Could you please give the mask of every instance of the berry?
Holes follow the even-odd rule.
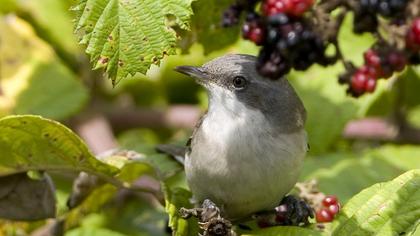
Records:
[[[316,212],[316,220],[318,223],[322,223],[331,222],[333,220],[333,216],[329,211],[325,209],[322,209]]]
[[[327,209],[330,214],[334,216],[337,214],[338,214],[338,213],[340,209],[340,205],[338,204],[331,204],[333,205],[329,205]]]
[[[402,71],[405,67],[407,63],[407,59],[406,59],[405,55],[399,52],[393,51],[395,52],[390,52],[390,54],[388,56],[387,60],[393,70],[398,72]]]
[[[372,78],[369,78],[366,82],[365,86],[365,90],[368,92],[372,93],[375,90],[376,86],[376,79]]]
[[[337,197],[333,195],[328,195],[330,196],[327,196],[323,199],[322,204],[326,207],[328,207],[332,205],[336,205],[338,202],[338,201]]]
[[[291,0],[291,7],[289,12],[288,12],[291,16],[300,17],[304,13],[310,8],[311,8],[314,3],[314,0]]]
[[[264,15],[269,16],[274,15],[280,13],[284,13],[289,12],[292,6],[291,1],[292,0],[265,0],[262,5],[262,10]]]
[[[261,27],[257,25],[251,24],[244,24],[243,29],[243,37],[246,39],[248,39],[254,42],[255,44],[260,45],[263,43],[265,35],[264,33],[264,29]]]
[[[381,65],[381,59],[377,53],[372,49],[368,49],[364,54],[365,63],[369,66],[376,67],[380,67]]]
[[[369,77],[362,71],[358,70],[351,78],[351,86],[353,90],[360,93],[364,92],[365,88],[366,81],[367,81]]]
[[[414,51],[419,51],[420,49],[420,18],[416,18],[412,23],[410,29],[409,29],[406,37],[406,41],[407,47]]]

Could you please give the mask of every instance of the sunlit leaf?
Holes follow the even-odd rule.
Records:
[[[388,182],[376,184],[369,188],[364,190],[355,196],[345,205],[336,222],[334,228],[333,235],[341,236],[352,235],[372,235],[372,234],[384,236],[391,235],[402,235],[415,224],[417,224],[420,217],[420,169],[407,172],[393,180]]]
[[[177,39],[175,32],[170,26],[177,25],[186,31],[189,27],[188,20],[192,14],[191,5],[192,0],[153,0],[137,1],[115,0],[93,1],[95,0],[79,0],[74,9],[77,13],[77,21],[76,30],[81,36],[81,43],[88,45],[86,51],[91,57],[95,68],[105,68],[108,75],[114,83],[125,77],[139,72],[144,74],[152,64],[158,64],[161,59],[166,55],[176,54],[175,50]],[[172,15],[174,19],[168,18],[168,15]]]
[[[33,170],[54,170],[83,171],[100,175],[114,175],[118,170],[97,160],[89,151],[85,144],[71,131],[67,128],[59,123],[36,116],[25,115],[27,116],[12,116],[0,119],[0,176],[3,176]]]

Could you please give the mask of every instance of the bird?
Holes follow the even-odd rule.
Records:
[[[201,66],[177,66],[175,70],[194,78],[198,84],[204,87],[208,95],[208,109],[197,124],[187,144],[185,149],[162,145],[160,151],[170,153],[184,162],[186,179],[195,201],[199,203],[209,199],[219,207],[225,217],[231,220],[237,220],[244,219],[256,213],[274,209],[298,181],[304,158],[308,150],[307,135],[305,129],[306,111],[301,100],[286,78],[274,80],[263,77],[256,71],[255,65],[257,60],[255,56],[242,54],[228,54],[212,60]]]

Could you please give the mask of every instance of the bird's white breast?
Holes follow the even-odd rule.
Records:
[[[187,156],[185,165],[188,183],[197,201],[202,201],[206,199],[210,199],[223,208],[228,217],[235,219],[242,218],[259,211],[271,209],[277,205],[285,194],[290,191],[296,182],[299,174],[302,161],[307,149],[306,134],[303,129],[292,133],[284,133],[273,128],[260,111],[249,108],[229,98],[212,98],[216,99],[223,99],[224,106],[210,107],[209,111],[200,128],[195,135],[191,153]]]

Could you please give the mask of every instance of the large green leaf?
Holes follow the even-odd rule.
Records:
[[[185,30],[189,28],[188,20],[192,14],[191,4],[192,0],[145,0],[141,1],[113,0],[105,0],[101,1],[93,0],[79,0],[77,6],[74,7],[77,13],[77,20],[76,31],[81,34],[81,43],[88,45],[86,51],[90,56],[96,68],[104,68],[114,83],[129,75],[133,75],[138,72],[143,73],[147,71],[151,64],[158,64],[160,60],[166,55],[176,54],[175,50],[177,38],[175,32],[170,26],[177,25]],[[170,15],[175,17],[168,17]]]
[[[3,176],[33,170],[54,170],[83,171],[96,174],[102,176],[106,175],[110,176],[115,174],[119,171],[114,167],[105,164],[96,159],[89,151],[85,144],[71,131],[67,128],[59,123],[36,116],[25,115],[27,116],[12,116],[0,119],[0,176]]]
[[[409,231],[413,231],[413,226],[419,225],[420,213],[420,169],[407,172],[393,180],[385,183],[376,184],[369,188],[364,190],[354,197],[345,205],[336,222],[333,229],[333,235],[341,236],[354,235],[360,236],[367,235],[379,235],[384,236],[391,235],[403,235]]]
[[[22,20],[14,16],[10,15],[6,17],[0,17],[0,53],[3,57],[0,57],[0,79],[3,94],[0,97],[0,110],[4,110],[13,114],[34,114],[43,116],[54,119],[63,119],[78,112],[86,102],[88,97],[87,89],[83,85],[77,78],[58,58],[50,46],[37,37],[31,26]]]

